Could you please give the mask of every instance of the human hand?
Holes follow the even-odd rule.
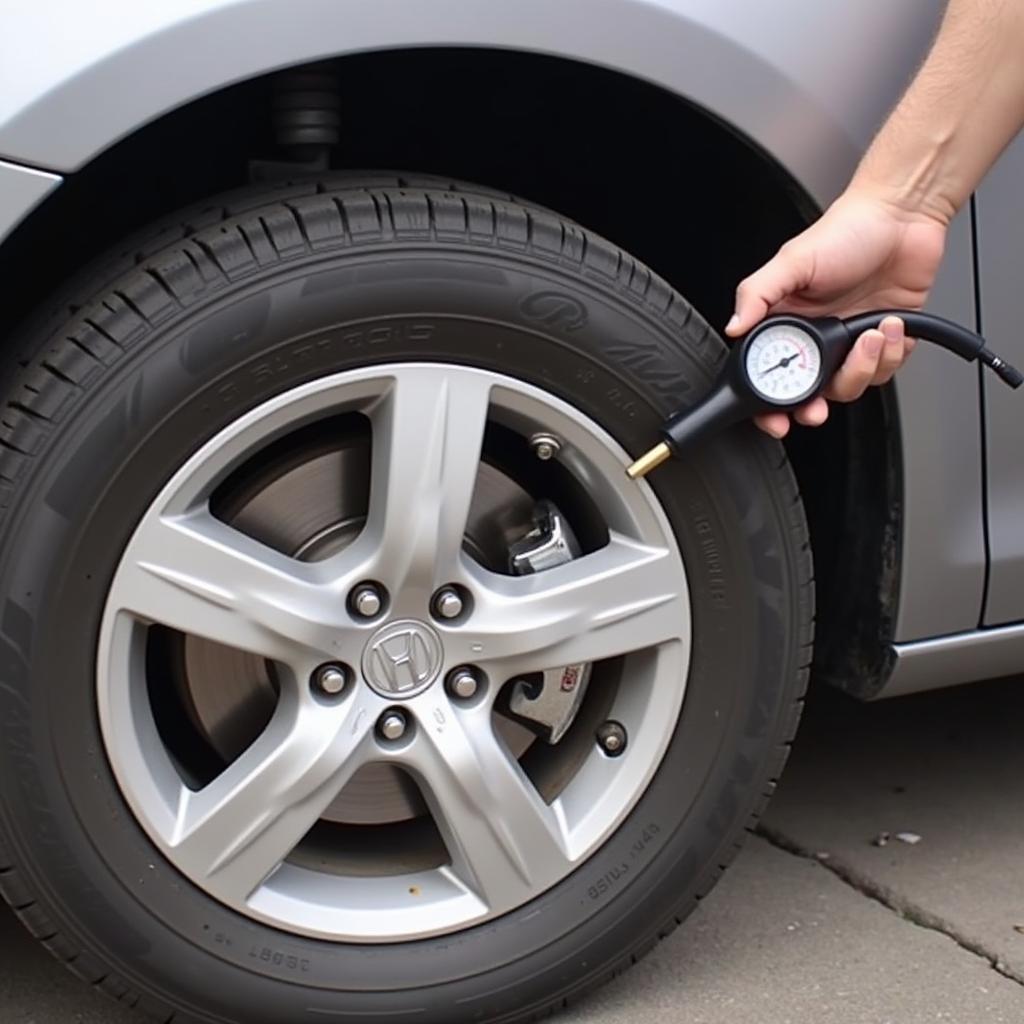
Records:
[[[925,302],[943,254],[947,224],[933,215],[901,209],[897,204],[850,187],[812,226],[786,243],[770,261],[738,285],[735,314],[725,329],[728,336],[741,337],[768,314],[791,312],[810,316],[845,315],[877,308],[920,308]],[[886,383],[903,364],[916,343],[905,335],[902,321],[892,316],[881,323],[881,329],[862,333],[822,397],[814,399],[794,412],[793,418],[803,425],[818,426],[828,418],[827,399],[848,402],[860,397],[868,386]],[[791,425],[788,413],[774,412],[756,416],[757,425],[776,438],[784,437]]]

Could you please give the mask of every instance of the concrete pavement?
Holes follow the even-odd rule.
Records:
[[[938,1021],[974,1024],[1024,1021],[1024,933],[1024,859],[1024,680],[1020,678],[864,706],[828,690],[813,693],[790,763],[761,831],[690,920],[620,980],[594,994],[564,1018],[567,1024],[634,1024],[655,1019],[688,1024],[923,1024]],[[911,845],[892,837],[902,831],[922,837]],[[884,846],[874,845],[883,831],[891,834]]]
[[[873,889],[906,916],[942,930],[987,957],[1024,985],[1024,678],[891,702],[890,706],[862,706],[843,700],[816,701],[812,720],[801,736],[785,779],[767,817],[766,826],[807,853],[831,851],[832,867],[856,883]],[[904,830],[921,835],[921,842],[913,846],[890,839],[883,848],[868,841],[886,831],[893,835]]]
[[[690,920],[632,970],[556,1019],[569,1024],[638,1024],[656,1019],[691,1024],[1008,1024],[1024,1021],[1024,933],[1024,862],[1024,678],[872,705],[861,705],[825,690],[813,695],[789,770],[765,821],[765,827]],[[0,912],[0,1024],[129,1024],[137,1018],[86,989],[23,936],[7,912]],[[918,833],[921,842],[872,844],[881,833]]]

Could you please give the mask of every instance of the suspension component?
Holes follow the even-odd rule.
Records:
[[[552,745],[560,740],[574,720],[587,689],[591,671],[590,663],[582,662],[546,670],[532,678],[519,680],[515,683],[510,696],[510,709],[514,714],[539,726],[544,739]],[[570,526],[552,502],[545,500],[538,503],[534,511],[534,528],[510,549],[510,569],[517,575],[542,572],[570,561],[579,555],[580,548]]]
[[[510,568],[515,575],[532,574],[567,562],[578,556],[580,549],[572,530],[553,503],[543,499],[536,506],[533,513],[534,527],[527,535],[510,547]]]
[[[275,159],[254,159],[249,161],[249,176],[252,181],[270,181],[292,176],[298,173],[314,173],[327,170],[330,165],[330,151],[341,142],[341,96],[338,76],[329,62],[280,72],[273,80],[270,116],[274,139],[280,155]]]
[[[308,146],[318,151],[338,145],[340,141],[340,95],[337,75],[325,64],[292,71],[283,72],[275,79],[272,106],[272,122],[277,144],[286,149],[302,147],[307,158],[313,154],[309,153]]]

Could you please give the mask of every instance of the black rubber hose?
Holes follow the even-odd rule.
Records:
[[[903,321],[907,335],[935,343],[969,361],[978,360],[995,371],[1000,378],[1012,388],[1019,388],[1024,381],[1024,374],[985,347],[985,341],[981,336],[952,321],[933,314],[903,310],[878,310],[846,318],[842,321],[854,339],[864,331],[878,327],[882,320],[890,316],[898,317]]]

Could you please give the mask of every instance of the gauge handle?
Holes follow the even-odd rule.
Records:
[[[678,413],[665,422],[660,432],[663,440],[675,454],[683,448],[710,434],[720,431],[748,417],[751,413],[752,406],[749,395],[738,388],[733,373],[724,373],[711,393],[695,407]]]
[[[701,439],[726,428],[749,417],[751,408],[750,395],[739,392],[733,385],[733,373],[723,372],[711,392],[695,406],[678,412],[665,421],[660,431],[662,440],[627,468],[627,473],[633,480],[642,477],[669,458],[678,455],[683,448],[690,446]]]
[[[660,431],[663,442],[674,455],[711,433],[762,412],[792,409],[810,400],[826,385],[848,354],[853,340],[843,321],[832,317],[812,319],[783,315],[765,319],[743,339],[731,348],[725,365],[712,392],[697,406],[679,412],[665,421]],[[821,366],[817,383],[811,392],[792,402],[774,402],[760,395],[751,384],[746,371],[747,351],[757,336],[779,324],[793,326],[809,336],[820,352]]]

